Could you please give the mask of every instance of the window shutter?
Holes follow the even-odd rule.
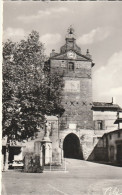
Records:
[[[94,121],[94,129],[97,130],[98,128],[98,122],[96,121]]]
[[[102,126],[103,128],[101,129],[105,130],[105,120],[102,121]]]

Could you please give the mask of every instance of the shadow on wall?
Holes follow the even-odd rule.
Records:
[[[107,134],[102,135],[104,136],[97,138],[99,139],[92,152],[89,156],[87,160],[88,161],[97,162],[97,163],[113,165],[114,166],[122,166],[122,142],[119,148],[118,149],[118,145],[115,144],[114,146],[111,146],[109,142],[109,135]],[[114,140],[114,144],[115,143],[118,141]],[[116,148],[114,147],[116,146]]]
[[[99,162],[97,161],[102,162],[108,162],[109,161],[108,156],[108,149],[107,144],[108,146],[107,142],[107,138],[106,140],[104,140],[104,136],[99,138],[97,139],[99,139],[92,152],[89,156],[87,160],[89,161],[93,161],[97,162],[95,161]]]

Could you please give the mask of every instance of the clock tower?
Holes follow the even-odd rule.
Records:
[[[63,115],[61,117],[59,121],[59,131],[64,131],[67,129],[76,129],[74,130],[81,129],[89,130],[93,129],[93,113],[91,108],[92,106],[92,68],[94,64],[93,63],[90,55],[88,49],[85,54],[86,55],[82,54],[80,47],[77,46],[73,28],[71,26],[68,30],[68,34],[66,35],[65,42],[66,40],[65,45],[60,48],[60,53],[56,53],[53,49],[50,58],[50,68],[51,72],[55,72],[62,76],[63,76],[64,84],[63,94],[62,101],[65,111]]]

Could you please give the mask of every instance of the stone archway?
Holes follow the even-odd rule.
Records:
[[[64,156],[66,158],[80,159],[83,159],[83,156],[81,148],[80,143],[78,136],[73,133],[71,133],[69,134],[65,137],[63,144]]]

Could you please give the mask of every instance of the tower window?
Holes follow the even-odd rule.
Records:
[[[98,129],[101,130],[103,129],[103,125],[102,121],[98,121]]]
[[[64,68],[66,67],[65,61],[62,61],[61,63],[61,67]]]
[[[69,69],[70,71],[74,71],[74,63],[73,62],[69,62]]]

